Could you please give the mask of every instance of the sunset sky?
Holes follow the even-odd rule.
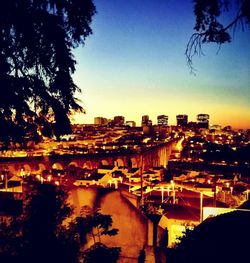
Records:
[[[94,0],[97,10],[92,23],[93,34],[87,39],[84,47],[80,47],[73,52],[78,63],[74,79],[77,85],[82,89],[82,93],[77,95],[86,111],[86,115],[76,116],[76,121],[82,123],[94,123],[94,117],[104,117],[112,119],[118,115],[124,116],[126,120],[134,120],[140,126],[142,115],[148,115],[155,124],[157,115],[165,114],[169,116],[169,124],[176,124],[175,115],[180,114],[187,114],[190,121],[195,121],[198,113],[206,113],[210,115],[210,124],[231,125],[235,128],[250,128],[250,31],[245,28],[245,32],[235,32],[231,43],[222,46],[218,53],[218,45],[207,45],[202,48],[205,55],[194,59],[194,66],[197,70],[196,76],[191,74],[184,55],[187,42],[193,32],[194,20],[192,1],[178,0]]]

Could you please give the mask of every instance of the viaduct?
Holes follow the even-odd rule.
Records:
[[[60,170],[64,170],[71,166],[91,169],[98,168],[104,165],[123,167],[127,166],[133,168],[141,167],[145,170],[151,167],[157,167],[161,166],[166,167],[172,151],[176,149],[179,139],[175,139],[171,141],[143,149],[140,153],[131,152],[117,153],[106,153],[84,154],[63,154],[26,157],[0,157],[0,173],[7,172],[12,175],[41,174],[45,170],[50,171],[53,169]]]

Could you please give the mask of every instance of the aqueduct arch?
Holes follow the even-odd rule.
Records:
[[[124,161],[120,158],[118,158],[115,162],[115,166],[120,167],[124,167],[125,165]]]
[[[73,161],[69,163],[68,166],[69,168],[69,166],[80,167],[80,165],[75,161]]]
[[[52,165],[52,169],[59,170],[63,170],[64,168],[62,164],[60,163],[55,163]]]
[[[136,157],[132,157],[131,159],[130,157],[131,167],[132,168],[138,168],[139,166],[139,165],[138,161]]]
[[[87,161],[83,164],[83,168],[86,169],[92,169],[93,167],[92,162],[91,161]]]
[[[101,165],[105,166],[109,165],[109,162],[107,161],[108,160],[102,159],[100,163]]]

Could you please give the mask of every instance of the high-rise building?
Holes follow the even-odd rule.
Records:
[[[180,114],[176,116],[177,123],[177,127],[178,126],[184,127],[187,126],[188,120],[188,115],[182,114]]]
[[[197,124],[199,128],[203,128],[208,129],[209,127],[209,115],[207,114],[198,114],[197,117]]]
[[[157,124],[160,126],[167,126],[168,124],[168,116],[164,115],[161,115],[157,116]]]
[[[94,120],[94,124],[97,125],[107,125],[108,122],[107,118],[99,117],[95,117]]]
[[[144,115],[143,114],[142,119],[141,125],[144,126],[151,126],[152,125],[152,121],[150,119],[149,121],[149,116],[148,115]]]
[[[125,118],[122,116],[115,116],[113,121],[114,123],[114,125],[119,126],[123,126],[125,121]]]

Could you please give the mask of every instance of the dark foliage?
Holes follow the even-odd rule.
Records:
[[[84,216],[76,218],[77,225],[78,227],[78,232],[80,233],[80,237],[82,240],[86,240],[85,239],[86,234],[91,234],[95,243],[97,239],[100,243],[101,241],[101,236],[103,235],[107,235],[112,236],[117,234],[119,230],[115,228],[112,228],[112,225],[113,221],[111,216],[100,213],[99,210],[94,211],[94,212]]]
[[[4,263],[11,262],[24,262],[28,263],[35,262],[39,263],[46,262],[63,262],[67,263],[70,262],[74,263],[78,262],[78,256],[79,248],[78,235],[73,224],[67,225],[67,226],[63,224],[63,220],[69,217],[72,211],[66,202],[67,197],[67,193],[61,189],[52,185],[47,185],[38,185],[33,188],[25,201],[24,210],[22,214],[18,218],[14,218],[10,224],[1,224],[0,239],[0,261]]]
[[[71,76],[74,72],[76,63],[71,50],[80,44],[84,44],[85,38],[92,33],[90,26],[92,17],[95,13],[95,7],[91,0],[11,0],[1,2],[0,15],[0,82],[2,92],[0,98],[0,139],[5,142],[14,141],[20,141],[25,134],[34,133],[39,128],[48,135],[48,125],[45,124],[49,122],[48,114],[52,113],[55,122],[54,127],[56,136],[70,132],[70,123],[68,115],[72,111],[83,110],[74,95],[77,90],[81,90],[74,83]]]
[[[102,262],[116,263],[119,257],[119,255],[121,250],[122,249],[118,247],[114,247],[110,248],[101,243],[97,242],[91,247],[87,250],[86,250],[84,254],[84,258],[83,262],[86,263],[104,263]]]
[[[192,63],[193,56],[197,54],[202,54],[202,45],[205,43],[215,43],[220,45],[231,41],[231,36],[233,31],[240,29],[245,28],[249,29],[250,25],[250,0],[240,0],[236,1],[232,0],[194,0],[194,12],[196,23],[194,28],[195,32],[190,38],[185,53],[191,70],[193,70]],[[223,19],[223,15],[226,16],[231,17],[231,19],[228,23],[227,19]]]
[[[220,215],[216,217],[208,219],[192,231],[189,230],[175,249],[169,253],[168,262],[171,263],[194,263],[202,262],[206,263],[211,262],[217,263],[222,262],[244,262],[249,256],[248,246],[249,242],[250,230],[249,222],[250,218],[250,213],[237,211]]]
[[[112,236],[117,235],[118,229],[112,227],[113,220],[111,216],[100,213],[99,209],[92,211],[91,207],[83,206],[81,212],[81,217],[76,218],[77,226],[77,231],[78,231],[81,244],[86,243],[88,234],[92,237],[94,244],[88,249],[84,251],[83,256],[83,263],[92,263],[106,262],[115,263],[118,259],[121,251],[121,247],[108,247],[101,243],[101,236],[106,235]]]

